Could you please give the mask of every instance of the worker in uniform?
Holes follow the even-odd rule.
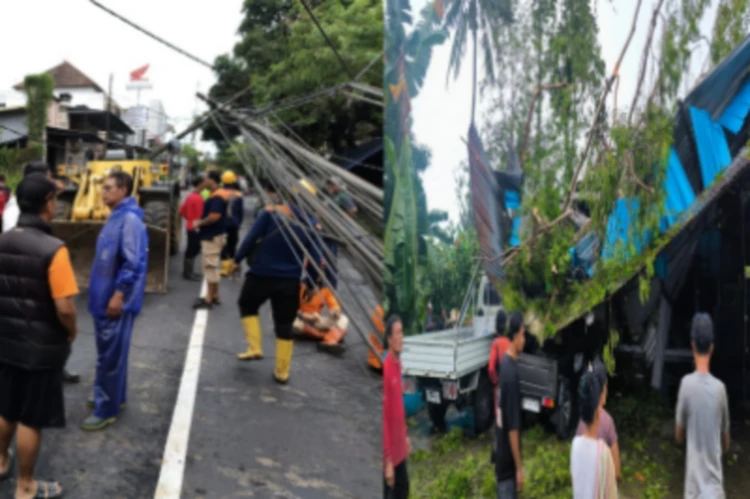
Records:
[[[232,273],[238,272],[242,261],[250,256],[249,268],[238,301],[243,328],[249,348],[238,355],[238,360],[247,361],[263,359],[262,336],[259,308],[270,299],[276,336],[276,365],[273,377],[277,383],[288,383],[293,351],[293,326],[299,307],[300,289],[305,253],[298,246],[297,239],[316,262],[320,261],[320,251],[314,237],[304,227],[316,223],[312,220],[305,221],[305,215],[291,203],[265,206],[244,238],[234,258]],[[276,189],[267,183],[266,192],[273,195]],[[290,223],[285,223],[284,218]]]
[[[227,240],[221,255],[221,276],[229,276],[238,242],[238,233],[244,217],[244,198],[239,186],[236,175],[230,170],[223,172],[221,179],[224,189],[228,196],[228,210],[226,223],[227,235]]]
[[[308,276],[301,286],[299,310],[293,326],[294,333],[304,338],[320,341],[318,349],[332,353],[340,353],[344,350],[343,339],[347,332],[349,321],[347,317],[342,314],[340,305],[334,294],[321,279],[316,279],[317,272],[312,269],[308,269]],[[328,308],[328,316],[323,315],[323,308]]]
[[[194,230],[199,230],[203,268],[203,273],[207,282],[208,291],[206,297],[199,297],[194,305],[194,309],[210,309],[215,305],[220,305],[219,287],[220,283],[220,269],[221,253],[226,243],[226,229],[229,197],[227,192],[220,187],[221,175],[218,171],[211,171],[205,176],[204,185],[211,193],[208,199],[204,202],[203,218],[193,223]]]
[[[93,396],[93,413],[82,422],[81,428],[88,431],[100,430],[114,423],[127,399],[127,377],[129,348],[134,322],[141,309],[145,290],[148,258],[148,234],[143,220],[143,212],[132,195],[134,178],[121,170],[108,174],[102,189],[102,199],[111,212],[98,237],[89,288],[89,311],[94,321],[95,336],[97,352],[96,377]]]

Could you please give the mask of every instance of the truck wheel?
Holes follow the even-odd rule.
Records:
[[[437,431],[441,433],[445,433],[447,429],[445,421],[445,417],[448,405],[444,401],[443,403],[437,404],[428,403],[428,412],[430,420],[433,426]]]
[[[143,222],[147,225],[151,225],[164,230],[168,230],[170,221],[170,206],[167,201],[157,200],[149,200],[144,203],[142,207],[144,213]]]
[[[476,433],[480,433],[486,430],[492,424],[493,414],[493,387],[491,382],[487,375],[483,373],[480,376],[477,388],[473,395],[473,409],[474,429]]]
[[[560,377],[558,385],[558,390],[554,420],[555,426],[555,432],[559,439],[566,440],[573,436],[578,422],[578,413],[572,388],[570,379],[566,377]]]

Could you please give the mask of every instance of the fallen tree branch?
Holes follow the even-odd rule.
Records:
[[[493,263],[502,258],[501,268],[505,266],[525,247],[532,243],[541,235],[549,231],[554,227],[571,216],[575,212],[572,210],[567,210],[547,224],[540,227],[529,237],[518,245],[508,249],[500,254],[493,257],[480,257],[481,260],[491,263]]]
[[[545,91],[562,89],[568,86],[567,80],[560,83],[543,85],[536,88],[532,97],[532,100],[528,110],[524,130],[524,141],[521,149],[520,160],[522,169],[526,161],[526,157],[530,136],[530,129],[535,107],[538,99],[542,92]]]
[[[642,4],[642,0],[638,0],[632,22],[628,37],[622,49],[612,74],[607,80],[602,94],[593,117],[592,129],[596,127],[599,120],[601,112],[607,96],[613,84],[619,73],[620,67],[634,35],[639,12]],[[593,140],[594,133],[590,133],[588,137],[584,151],[571,179],[563,207],[563,213],[567,212],[571,202],[577,184],[577,180],[588,156]]]
[[[640,70],[637,84],[628,117],[628,126],[631,125],[633,116],[640,96],[641,89],[645,79],[646,70],[648,65],[649,54],[660,11],[664,3],[664,0],[659,0],[659,2],[654,9],[651,19],[650,26],[643,52]]]

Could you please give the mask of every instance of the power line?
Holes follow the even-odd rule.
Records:
[[[343,59],[325,31],[319,23],[316,17],[309,6],[305,0],[300,0],[300,1],[311,18],[326,41],[326,42],[332,50],[338,59],[341,65],[351,80],[355,80],[357,77],[350,69]]]
[[[91,3],[118,19],[159,42],[200,64],[207,67],[212,70],[215,70],[214,66],[167,41],[161,38],[142,27],[120,15],[108,8],[104,6],[95,0],[90,0]]]

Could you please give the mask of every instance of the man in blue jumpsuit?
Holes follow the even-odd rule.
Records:
[[[114,423],[126,401],[128,356],[134,320],[141,310],[146,281],[148,250],[148,233],[142,220],[143,213],[132,196],[133,178],[127,173],[119,171],[110,174],[104,182],[102,197],[111,212],[98,238],[95,258],[92,266],[89,290],[89,311],[94,320],[95,336],[98,355],[94,388],[94,411],[81,425],[82,429],[90,431],[100,430]]]
[[[290,204],[267,205],[260,213],[242,242],[234,258],[232,273],[238,271],[242,261],[252,255],[248,271],[238,302],[243,327],[248,346],[247,351],[237,355],[238,359],[246,361],[263,359],[262,334],[258,309],[270,299],[276,336],[276,366],[273,378],[279,383],[287,383],[289,377],[293,347],[293,324],[299,308],[300,294],[300,283],[305,255],[290,232],[294,232],[312,258],[321,264],[320,250],[313,234],[300,209]],[[287,219],[288,225],[282,221],[282,217]],[[316,221],[309,220],[314,228]],[[266,190],[275,191],[270,185]]]

